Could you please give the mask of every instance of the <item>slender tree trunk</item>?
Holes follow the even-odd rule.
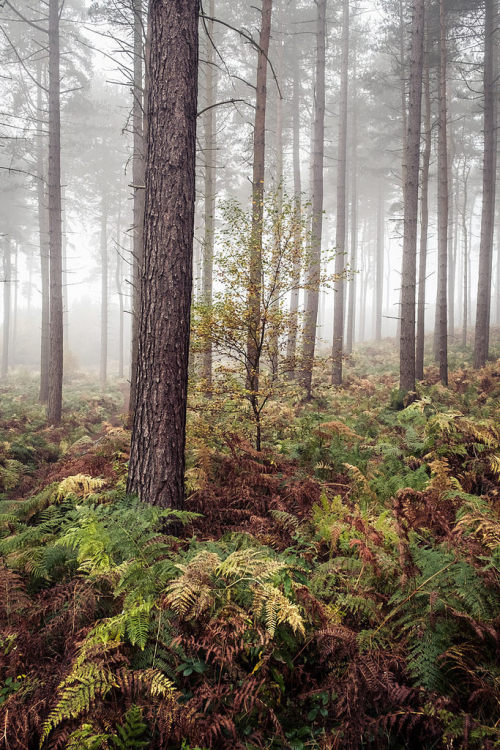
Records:
[[[275,225],[275,235],[273,243],[272,271],[275,287],[279,288],[280,271],[279,266],[281,235],[281,218],[283,202],[283,107],[282,98],[278,95],[276,99],[276,165],[275,169],[276,205],[277,221]],[[284,70],[283,18],[282,5],[279,5],[279,11],[276,27],[277,43],[278,47],[277,56],[277,75],[281,86],[283,80]],[[278,377],[279,357],[279,338],[275,327],[271,331],[270,339],[271,371],[274,380]],[[272,316],[279,313],[280,303],[278,296],[270,301]]]
[[[416,378],[420,380],[424,375],[425,314],[427,257],[429,212],[428,201],[431,148],[432,141],[431,122],[430,77],[428,50],[426,50],[425,60],[424,93],[425,113],[424,117],[425,143],[421,179],[421,211],[420,234],[419,263],[418,290],[417,327],[416,352]]]
[[[383,300],[384,262],[384,204],[383,183],[379,180],[378,191],[377,220],[377,251],[376,274],[376,303],[375,326],[375,340],[380,341],[382,337],[382,310]]]
[[[204,112],[204,136],[205,158],[204,183],[204,229],[202,291],[203,303],[211,306],[213,289],[213,270],[214,236],[216,201],[216,156],[217,152],[216,131],[216,107],[217,83],[213,44],[214,22],[207,19],[207,31],[209,37],[207,41],[207,60],[205,68],[206,107],[211,107]],[[205,385],[205,395],[210,398],[212,394],[212,378],[213,356],[211,337],[207,336],[203,346],[202,375]],[[209,9],[209,15],[213,18],[215,14],[215,0],[210,0]]]
[[[4,240],[3,267],[3,337],[2,356],[0,373],[2,380],[7,377],[9,366],[9,352],[10,330],[11,308],[11,283],[12,279],[11,256],[11,241],[8,236]]]
[[[301,224],[302,220],[301,195],[300,136],[300,61],[294,36],[293,38],[292,52],[293,68],[292,113],[293,161],[293,185],[295,212],[293,279],[294,286],[291,292],[290,303],[290,328],[287,341],[286,358],[287,375],[291,378],[295,377],[298,318],[299,296],[302,238]],[[294,4],[294,12],[296,9],[296,4]]]
[[[341,75],[340,90],[337,173],[337,193],[335,266],[336,282],[335,280],[333,341],[332,354],[333,363],[332,372],[332,385],[340,385],[342,381],[343,332],[344,326],[344,281],[342,277],[346,263],[346,167],[347,145],[347,116],[349,49],[349,0],[343,0]]]
[[[404,193],[404,230],[401,290],[400,376],[400,388],[404,391],[411,391],[415,389],[415,309],[416,287],[416,262],[420,147],[424,24],[425,8],[424,0],[414,0],[414,6],[412,22],[412,45],[411,49],[407,139],[406,144],[406,169]]]
[[[185,436],[188,374],[194,219],[198,56],[198,0],[171,0],[167,3],[154,0],[150,6],[151,45],[149,58],[150,88],[148,99],[147,158],[145,189],[145,242],[142,274],[136,398],[129,465],[128,492],[137,493],[143,501],[163,507],[182,507],[184,498]]]
[[[312,374],[314,359],[318,313],[321,260],[323,206],[323,177],[325,98],[325,58],[326,36],[326,0],[317,0],[317,10],[316,39],[317,43],[316,56],[316,76],[314,106],[313,140],[311,170],[312,196],[311,228],[312,232],[310,259],[308,266],[306,280],[305,320],[302,347],[302,382],[308,400],[312,395]]]
[[[100,352],[100,380],[101,386],[104,386],[107,380],[108,335],[108,249],[107,245],[108,241],[107,222],[107,196],[103,193],[101,203],[101,225],[100,240],[101,262],[101,329]]]
[[[118,377],[123,380],[124,374],[124,308],[123,289],[122,266],[122,261],[120,241],[121,233],[121,213],[119,210],[117,221],[116,259],[115,274],[115,283],[119,304],[119,324],[118,347]]]
[[[63,349],[63,305],[62,282],[62,212],[60,156],[60,64],[59,33],[60,8],[58,0],[49,0],[49,156],[48,179],[49,233],[50,263],[50,344],[49,383],[47,413],[48,423],[56,425],[60,423],[62,411]]]
[[[37,66],[37,119],[36,163],[37,175],[37,204],[41,279],[41,337],[40,360],[40,382],[39,401],[46,404],[48,399],[49,369],[49,308],[50,304],[49,279],[49,236],[46,185],[46,176],[43,155],[44,150],[43,135],[43,127],[44,113],[42,103],[42,69],[40,61]]]
[[[140,298],[144,234],[145,176],[144,114],[147,105],[144,93],[144,85],[143,65],[144,59],[143,42],[144,36],[142,4],[144,0],[133,0],[134,25],[133,30],[133,51],[134,55],[133,74],[133,110],[132,114],[133,134],[133,156],[132,160],[133,198],[133,247],[132,270],[132,294],[131,369],[129,411],[133,414],[136,397],[137,367],[139,324],[141,305]]]
[[[483,188],[482,199],[481,233],[479,257],[479,270],[474,349],[474,367],[479,368],[485,365],[489,351],[489,338],[492,268],[495,199],[496,185],[496,162],[497,154],[496,141],[497,137],[496,129],[495,77],[494,64],[495,34],[497,21],[496,0],[484,0],[485,14],[484,38],[484,136]]]
[[[447,128],[447,71],[446,14],[444,0],[440,0],[440,47],[439,70],[439,108],[438,131],[438,311],[438,345],[440,380],[445,386],[448,382],[447,339],[448,334],[447,325],[447,292],[449,203]]]
[[[468,306],[469,298],[469,280],[468,276],[469,258],[468,238],[467,215],[468,189],[468,179],[470,170],[464,159],[463,176],[463,202],[461,219],[462,219],[463,262],[463,314],[462,337],[462,346],[465,348],[467,344],[467,332],[469,308]]]
[[[345,350],[348,355],[352,353],[355,336],[356,314],[357,247],[358,243],[358,197],[357,162],[358,132],[357,123],[358,119],[357,106],[357,59],[355,41],[352,50],[352,107],[351,130],[351,207],[350,233],[351,246],[350,263],[352,276],[349,282],[349,290]]]
[[[18,282],[19,254],[17,240],[14,244],[14,257],[12,285],[13,283],[13,292],[12,325],[12,334],[10,363],[10,367],[14,367],[16,363],[17,329],[18,319]]]
[[[448,280],[448,335],[452,341],[455,336],[455,284],[457,257],[458,237],[458,227],[456,211],[456,202],[453,197],[450,203],[450,226],[452,235],[450,245]],[[452,192],[452,196],[456,196],[458,191],[458,183],[452,174],[451,178]],[[453,173],[453,165],[451,170]]]
[[[260,326],[260,313],[262,286],[262,257],[263,211],[265,164],[265,133],[267,86],[267,70],[269,45],[271,28],[272,0],[262,0],[262,22],[259,43],[260,48],[258,54],[256,92],[256,105],[254,125],[252,197],[252,224],[250,250],[249,322],[247,349],[247,388],[252,394],[251,399],[256,400],[259,387],[260,351],[259,341],[261,333]]]

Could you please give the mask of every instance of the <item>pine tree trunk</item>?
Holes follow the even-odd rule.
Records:
[[[345,350],[346,354],[352,354],[355,337],[356,313],[357,267],[358,223],[357,154],[358,140],[357,123],[357,68],[356,61],[357,57],[355,43],[353,46],[352,107],[351,136],[351,203],[350,238],[351,242],[350,265],[352,276],[349,282],[349,290]]]
[[[342,277],[346,264],[346,167],[347,145],[347,120],[349,45],[349,0],[343,0],[341,75],[340,89],[337,172],[337,195],[335,255],[335,273],[337,277],[334,288],[334,316],[332,357],[333,361],[332,374],[332,385],[340,385],[342,381],[343,334],[344,326],[344,281]]]
[[[144,89],[145,85],[143,71],[144,52],[143,47],[143,17],[142,6],[143,0],[133,0],[133,14],[134,18],[133,35],[134,62],[133,67],[133,108],[132,115],[133,137],[132,175],[133,185],[133,246],[132,269],[132,295],[130,389],[129,410],[132,415],[135,407],[137,370],[139,323],[141,308],[140,292],[141,286],[143,247],[144,242],[145,166],[144,121],[147,104]]]
[[[401,290],[400,374],[400,388],[404,391],[413,391],[415,387],[415,309],[416,287],[416,261],[418,205],[421,117],[422,73],[423,69],[424,0],[415,0],[412,22],[412,44],[411,51],[408,114],[408,127],[406,143],[404,202],[404,230]]]
[[[205,85],[206,89],[206,107],[211,107],[204,112],[204,146],[205,150],[204,159],[205,163],[204,178],[204,232],[203,255],[202,291],[203,304],[211,305],[213,288],[213,263],[216,198],[216,156],[217,152],[216,131],[216,109],[217,83],[213,44],[214,24],[212,20],[206,20],[208,36]],[[203,345],[202,374],[205,385],[205,395],[210,398],[212,394],[212,378],[213,356],[211,339],[208,335]],[[209,12],[212,19],[215,15],[215,5],[214,0],[210,0]]]
[[[445,0],[440,0],[440,47],[439,70],[439,107],[438,130],[438,308],[437,312],[438,326],[437,333],[439,370],[441,382],[446,386],[448,382],[447,339],[448,334],[447,325],[447,293],[449,204],[447,126],[447,55],[446,32]]]
[[[468,308],[469,294],[469,279],[468,275],[469,259],[468,237],[467,216],[468,188],[468,179],[471,167],[467,167],[464,160],[463,175],[463,190],[462,225],[463,257],[463,314],[462,337],[462,346],[465,348],[467,344],[467,334],[469,307]]]
[[[272,0],[262,0],[262,19],[257,66],[256,95],[256,105],[254,125],[253,146],[252,211],[252,225],[250,243],[250,283],[248,304],[249,308],[249,319],[247,349],[247,388],[251,393],[251,399],[256,400],[259,387],[260,353],[259,339],[261,334],[260,323],[262,280],[262,257],[263,211],[265,164],[265,132],[267,89],[267,74],[268,56],[271,26]]]
[[[418,291],[417,326],[416,351],[416,379],[423,380],[424,370],[425,317],[427,257],[429,214],[428,200],[431,147],[432,143],[431,120],[430,77],[428,49],[426,49],[425,59],[424,92],[425,113],[424,117],[425,143],[421,179],[421,211],[420,234],[419,261]]]
[[[9,352],[10,330],[11,308],[11,277],[12,273],[11,262],[11,241],[9,237],[4,238],[3,267],[3,334],[2,357],[0,369],[0,375],[3,380],[7,377],[9,366]]]
[[[379,180],[378,191],[377,220],[377,251],[376,274],[376,300],[375,323],[375,340],[380,341],[382,337],[382,315],[383,293],[384,269],[384,204],[383,183]]]
[[[119,322],[118,345],[118,377],[123,380],[124,374],[124,305],[123,292],[122,263],[120,239],[121,235],[121,213],[119,210],[117,221],[116,259],[115,274],[115,283],[119,304]]]
[[[317,47],[316,52],[316,77],[314,107],[314,120],[312,136],[313,142],[311,168],[312,197],[311,226],[312,235],[309,266],[306,272],[306,281],[305,320],[302,347],[302,368],[301,379],[308,400],[312,395],[312,374],[314,359],[318,313],[321,258],[323,203],[324,122],[325,116],[325,58],[326,36],[326,0],[318,0],[317,5],[318,12],[316,30]]]
[[[107,380],[108,335],[108,249],[107,244],[108,240],[107,233],[107,198],[103,191],[101,206],[101,223],[100,242],[101,264],[101,329],[100,352],[100,368],[99,370],[101,386],[104,386]]]
[[[494,62],[495,36],[497,21],[496,4],[495,0],[484,0],[485,12],[484,39],[484,146],[481,230],[479,258],[479,269],[474,352],[474,367],[479,368],[484,366],[488,357],[491,296],[492,264],[496,178],[496,160],[497,156],[496,139],[495,79]]]
[[[198,57],[198,2],[194,0],[171,0],[167,3],[154,0],[150,6],[151,45],[149,59],[150,88],[148,98],[147,157],[145,188],[144,252],[141,291],[141,308],[138,349],[137,386],[127,489],[146,502],[163,507],[182,507],[184,498],[185,436],[188,374],[194,219]]]
[[[294,286],[291,291],[290,302],[290,327],[287,340],[286,359],[287,376],[291,378],[295,377],[298,318],[299,296],[302,239],[301,224],[302,219],[301,196],[300,131],[300,61],[294,36],[292,47],[293,73],[292,96],[293,185],[295,216],[293,277]],[[296,2],[292,8],[296,11]]]
[[[49,326],[50,330],[49,381],[47,412],[48,423],[55,425],[60,423],[62,411],[63,347],[63,305],[62,282],[62,212],[61,189],[60,148],[60,91],[59,4],[58,0],[49,0],[49,150],[48,183],[50,282],[50,309]]]

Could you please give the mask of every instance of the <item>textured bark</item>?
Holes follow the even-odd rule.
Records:
[[[421,110],[424,22],[424,0],[415,0],[413,9],[408,114],[408,127],[406,143],[406,168],[404,194],[404,227],[401,300],[400,367],[400,388],[405,391],[415,390],[415,319],[417,231],[421,121]]]
[[[416,353],[416,379],[423,379],[425,328],[425,302],[428,235],[429,213],[428,201],[431,148],[432,139],[431,122],[430,77],[428,50],[426,50],[424,82],[424,94],[425,112],[424,119],[425,141],[421,178],[421,210],[420,233],[419,262],[418,289],[417,324]]]
[[[347,139],[348,66],[349,62],[349,0],[343,0],[341,75],[340,93],[338,143],[337,172],[337,201],[336,212],[335,271],[336,277],[341,277],[344,271],[346,263],[346,173]],[[332,384],[339,386],[342,382],[342,368],[344,317],[344,278],[337,278],[335,284],[332,358],[333,362],[332,371]]]
[[[438,149],[438,274],[437,342],[440,377],[442,383],[447,385],[448,381],[447,341],[448,331],[447,308],[448,241],[449,203],[447,128],[447,65],[446,20],[444,0],[440,0],[440,31],[439,86]]]
[[[278,218],[281,214],[283,201],[283,103],[280,94],[276,98],[276,120],[275,143],[276,149],[275,184],[277,193],[276,198],[276,209]],[[284,72],[283,14],[281,4],[276,25],[277,47],[277,67],[276,71],[279,83],[282,84]],[[280,270],[280,253],[281,229],[278,221],[275,228],[275,236],[273,244],[272,263],[272,271],[276,288],[279,288]],[[278,375],[279,357],[279,338],[275,328],[271,333],[269,342],[272,378],[276,379]],[[271,311],[279,310],[280,302],[278,296],[271,300]]]
[[[197,102],[198,34],[198,3],[194,0],[153,0],[150,6],[151,41],[149,66],[150,88],[148,100],[147,157],[145,189],[144,257],[141,276],[141,309],[138,348],[136,396],[127,491],[139,494],[141,500],[163,507],[181,507],[184,499],[185,436],[189,347],[195,191],[195,157]]]
[[[353,275],[349,282],[349,295],[348,302],[345,350],[347,354],[352,353],[355,336],[356,312],[357,249],[358,239],[358,201],[357,178],[357,141],[358,137],[357,126],[357,80],[356,49],[353,43],[352,105],[351,138],[351,203],[350,238],[351,242],[350,265]]]
[[[380,180],[378,187],[377,219],[376,276],[375,335],[375,340],[380,341],[382,337],[382,316],[383,294],[384,268],[384,201],[383,184]]]
[[[203,116],[204,122],[204,160],[205,164],[204,177],[204,232],[202,286],[202,296],[204,304],[210,305],[212,301],[213,277],[214,234],[216,202],[216,155],[217,151],[216,130],[216,106],[217,84],[213,42],[214,26],[213,20],[206,20],[209,39],[207,41],[207,60],[205,70],[206,106],[207,108]],[[203,343],[202,376],[206,386],[205,395],[211,397],[213,356],[211,339],[209,335]],[[212,19],[215,15],[215,5],[214,0],[210,0],[209,9],[209,14]]]
[[[310,257],[306,280],[305,322],[302,349],[302,383],[306,392],[306,397],[310,400],[312,393],[312,371],[314,362],[319,296],[323,209],[323,172],[324,150],[325,88],[326,9],[326,0],[318,0],[317,5],[318,12],[316,30],[317,47],[316,52],[316,76],[314,106],[314,120],[312,138],[312,153],[311,172],[312,194],[311,227],[312,233]]]
[[[250,243],[250,283],[248,304],[249,308],[249,316],[247,350],[247,389],[254,394],[252,404],[255,413],[255,401],[259,387],[260,351],[259,340],[261,335],[260,324],[260,313],[262,282],[262,249],[265,160],[265,131],[266,115],[268,54],[271,28],[272,0],[262,0],[262,17],[257,65],[256,88],[256,103],[253,138],[252,215],[252,225]]]
[[[3,266],[3,277],[2,281],[3,293],[3,332],[2,357],[0,367],[0,375],[2,379],[7,377],[9,366],[9,351],[10,331],[11,309],[11,239],[8,237],[4,239]]]
[[[494,66],[495,34],[497,22],[496,4],[495,0],[484,0],[485,10],[484,41],[484,151],[481,232],[479,258],[479,270],[474,349],[474,367],[479,368],[485,365],[489,351],[489,337],[493,246],[495,200],[496,184],[496,160],[497,156],[496,141],[495,75]]]
[[[107,197],[103,193],[101,204],[101,219],[100,242],[101,264],[101,322],[100,345],[100,381],[101,385],[105,385],[107,378],[108,338],[108,249],[107,245],[108,241],[107,230]]]
[[[290,330],[287,341],[286,360],[287,376],[292,379],[295,375],[298,317],[300,274],[300,251],[302,243],[301,228],[301,190],[300,141],[300,64],[295,37],[293,37],[292,58],[294,62],[293,73],[292,96],[293,182],[295,213],[295,223],[294,244],[295,244],[293,273],[294,287],[291,292],[290,303]]]
[[[49,388],[48,393],[47,416],[49,424],[60,424],[62,409],[63,345],[63,305],[62,282],[62,214],[60,152],[60,85],[59,4],[58,0],[49,0],[49,151],[48,184],[50,282]]]
[[[141,285],[141,270],[144,240],[143,235],[145,191],[143,187],[145,179],[144,115],[145,107],[143,64],[144,60],[143,43],[144,32],[143,23],[142,0],[133,0],[133,7],[134,23],[133,30],[134,52],[133,77],[133,110],[132,114],[133,136],[132,176],[133,184],[133,242],[132,265],[132,309],[131,332],[131,381],[129,407],[131,415],[135,407],[136,392],[139,322],[141,307],[140,293]]]

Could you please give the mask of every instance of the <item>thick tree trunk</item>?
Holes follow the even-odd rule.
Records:
[[[283,108],[282,97],[278,94],[276,98],[276,127],[275,136],[276,156],[275,177],[274,175],[276,194],[276,211],[278,219],[275,226],[275,235],[273,243],[272,264],[272,273],[274,288],[279,289],[280,269],[280,246],[281,238],[280,219],[282,211],[283,199]],[[276,25],[277,47],[277,71],[278,82],[282,85],[284,74],[284,55],[282,6],[281,4]],[[270,339],[270,347],[271,372],[274,381],[278,376],[279,360],[279,339],[276,327],[271,330]],[[277,294],[270,302],[272,317],[278,312],[281,303]]]
[[[272,0],[262,0],[262,18],[257,66],[256,97],[253,143],[252,213],[252,225],[250,247],[250,262],[249,317],[247,351],[247,389],[253,394],[251,398],[256,400],[259,388],[260,350],[259,341],[261,335],[260,322],[262,283],[262,257],[263,211],[265,164],[265,131],[266,115],[268,54],[271,28]]]
[[[421,122],[421,106],[423,59],[424,15],[424,0],[415,0],[412,22],[412,45],[411,49],[408,116],[408,127],[406,143],[406,168],[404,192],[404,229],[401,298],[400,368],[400,388],[404,391],[415,390],[415,309],[416,287],[416,262],[419,174]]]
[[[416,353],[416,376],[419,380],[423,378],[424,370],[425,315],[427,254],[428,238],[429,211],[428,202],[430,162],[432,138],[431,125],[430,73],[429,67],[428,50],[426,50],[425,63],[424,88],[425,116],[424,114],[425,144],[421,177],[421,210],[420,233],[419,262],[417,324]]]
[[[4,238],[3,269],[3,329],[3,335],[2,356],[0,370],[0,375],[3,380],[7,377],[9,366],[9,353],[10,331],[11,309],[11,283],[12,279],[11,256],[11,241],[9,237]]]
[[[49,381],[47,415],[48,423],[56,425],[60,423],[62,411],[63,349],[63,305],[62,282],[62,213],[60,157],[60,89],[59,0],[49,0],[49,154],[48,177],[49,239],[50,269],[50,340]]]
[[[438,306],[437,313],[438,325],[437,329],[438,357],[441,383],[448,384],[447,338],[448,334],[447,305],[448,243],[449,203],[447,128],[447,67],[446,14],[444,0],[440,0],[440,47],[439,70],[439,107],[438,130]]]
[[[216,107],[217,83],[213,44],[214,24],[213,20],[206,20],[209,37],[207,41],[207,59],[205,69],[206,107],[211,107],[204,112],[204,159],[205,163],[204,178],[204,232],[203,255],[202,291],[203,304],[211,305],[213,288],[213,266],[216,195],[216,156],[217,152],[216,131]],[[203,344],[202,376],[205,383],[205,395],[210,398],[212,394],[212,378],[213,356],[211,339],[209,335]],[[215,15],[215,0],[210,0],[209,9],[209,14],[212,19]]]
[[[375,340],[380,341],[382,337],[382,316],[383,294],[384,268],[384,202],[383,183],[379,180],[378,191],[377,214],[377,249],[376,272],[376,300],[375,323]]]
[[[40,360],[40,380],[39,401],[46,404],[48,399],[49,367],[49,307],[50,303],[49,282],[49,236],[46,186],[46,176],[43,155],[44,148],[43,135],[42,76],[41,62],[37,64],[37,131],[36,154],[37,186],[37,202],[41,282],[41,337]]]
[[[332,354],[332,385],[340,385],[342,381],[342,364],[344,320],[344,281],[342,277],[346,264],[346,167],[347,145],[347,120],[349,45],[349,0],[343,0],[342,43],[340,95],[339,116],[337,173],[337,195],[335,257],[335,273],[338,278],[335,282],[333,339]]]
[[[292,50],[293,70],[292,99],[293,176],[293,185],[295,214],[293,280],[294,286],[291,292],[290,303],[290,328],[287,340],[286,357],[287,374],[289,378],[295,377],[298,318],[300,276],[302,239],[301,224],[301,190],[300,141],[300,60],[296,43],[293,36]]]
[[[181,507],[184,499],[185,436],[189,348],[195,190],[195,166],[198,58],[198,2],[194,0],[153,0],[150,7],[151,43],[149,66],[150,86],[148,102],[147,157],[145,189],[144,257],[141,276],[141,310],[138,349],[136,399],[129,466],[128,491],[139,495],[142,500],[163,507]]]
[[[316,82],[315,86],[313,140],[311,170],[312,194],[311,229],[312,233],[310,257],[306,281],[305,321],[302,348],[302,383],[306,393],[306,397],[310,400],[312,393],[312,373],[314,361],[318,312],[321,257],[323,206],[323,177],[325,98],[325,58],[326,36],[326,0],[318,0],[317,5],[318,12],[316,30],[317,47],[316,52]]]
[[[136,392],[139,322],[141,308],[140,292],[141,288],[141,271],[143,252],[144,234],[145,172],[144,117],[144,113],[147,105],[144,93],[144,83],[143,66],[144,58],[143,41],[144,37],[142,5],[144,0],[133,0],[134,25],[133,30],[134,57],[133,72],[133,110],[132,114],[133,136],[132,178],[133,182],[133,246],[132,269],[132,308],[131,331],[131,363],[129,411],[132,415],[135,407]]]
[[[497,156],[496,141],[495,77],[494,62],[495,36],[497,17],[495,0],[484,0],[485,10],[484,41],[484,140],[483,181],[480,249],[479,254],[479,270],[474,349],[474,367],[479,368],[485,365],[489,351],[489,338],[492,268],[495,199],[496,185],[496,160]]]
[[[108,336],[108,249],[107,245],[108,241],[107,222],[107,197],[103,192],[101,204],[101,221],[100,242],[101,264],[101,322],[100,345],[100,370],[99,368],[101,386],[105,385],[107,378]]]

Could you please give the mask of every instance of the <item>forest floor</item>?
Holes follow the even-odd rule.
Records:
[[[47,429],[34,378],[20,374],[0,390],[0,748],[68,748],[90,750],[113,748],[249,748],[492,748],[500,746],[499,599],[500,542],[500,360],[493,360],[479,373],[471,369],[471,351],[452,347],[449,388],[441,386],[436,366],[427,367],[415,401],[405,406],[397,393],[397,361],[393,340],[363,347],[347,362],[345,386],[332,389],[326,363],[317,365],[315,399],[305,405],[296,385],[288,383],[264,411],[264,451],[252,448],[253,427],[242,404],[224,388],[207,401],[193,387],[188,418],[187,473],[188,499],[184,511],[154,509],[125,494],[129,438],[123,414],[123,384],[111,384],[104,393],[90,378],[73,376],[66,386],[63,424]],[[500,334],[495,331],[492,355],[500,357]]]

